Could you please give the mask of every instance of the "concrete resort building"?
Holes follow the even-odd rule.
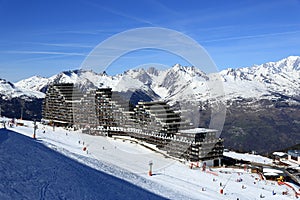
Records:
[[[156,145],[156,147],[167,152],[168,155],[178,158],[194,162],[201,161],[205,161],[208,165],[212,165],[216,166],[221,165],[221,161],[223,154],[223,140],[217,137],[218,130],[199,128],[194,128],[181,116],[181,112],[175,110],[164,101],[157,101],[147,102],[139,101],[136,106],[123,97],[121,93],[113,91],[111,88],[105,88],[93,89],[83,92],[73,84],[52,84],[47,90],[45,99],[43,103],[43,120],[56,126],[67,126],[82,130],[82,132],[87,134],[108,136],[119,135],[124,135]]]

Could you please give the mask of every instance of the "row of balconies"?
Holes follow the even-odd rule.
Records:
[[[177,138],[173,135],[175,137],[166,137],[171,133],[178,131],[178,126],[187,124],[185,122],[181,122],[180,116],[171,108],[163,102],[159,103],[155,102],[145,103],[140,103],[134,109],[135,112],[130,112],[129,114],[121,113],[125,110],[116,100],[112,101],[111,94],[107,94],[100,92],[95,96],[98,101],[93,102],[98,110],[97,115],[100,119],[99,123],[101,124],[110,126],[117,121],[124,125],[129,124],[131,125],[137,123],[143,126],[146,131],[163,132],[159,134],[148,134],[136,133],[131,135],[160,144],[167,144],[166,140],[174,142],[174,145],[167,145],[166,148],[168,148],[179,151],[182,156],[182,150],[187,150],[186,147],[189,143],[194,145],[188,151],[190,155],[198,155],[198,151],[204,150],[206,148],[198,146],[216,142],[216,140],[210,139],[203,142],[203,137],[195,138],[195,134],[186,134],[185,137]],[[87,116],[94,114],[93,105],[89,108],[84,108],[78,109],[79,112],[83,110],[85,114],[79,115],[79,119],[85,121],[93,123],[96,117],[90,118]],[[53,102],[46,102],[57,106],[49,107],[53,109],[61,108],[62,104],[58,105],[56,103],[61,102],[62,98],[57,98],[57,94],[52,94]],[[87,99],[93,99],[93,97],[84,96],[81,100],[84,107],[87,105]],[[106,114],[110,109],[113,113]],[[128,106],[128,101],[123,104]],[[60,110],[52,114],[58,114]],[[67,92],[64,94],[69,97]],[[103,98],[99,98],[101,94]],[[65,111],[70,112],[70,109]],[[59,116],[63,119],[65,117]],[[47,115],[44,111],[45,115]]]

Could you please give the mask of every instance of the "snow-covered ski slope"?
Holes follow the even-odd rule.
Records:
[[[166,158],[163,154],[157,153],[127,138],[118,139],[84,135],[79,132],[70,131],[60,128],[54,128],[38,124],[37,136],[36,140],[14,133],[1,130],[0,135],[0,199],[132,199],[154,199],[158,198],[179,199],[223,200],[230,199],[261,199],[260,194],[266,199],[296,199],[293,190],[284,185],[280,186],[275,182],[261,180],[257,174],[252,174],[241,169],[223,168],[215,168],[210,171],[204,172],[199,168],[190,169],[188,163],[183,163],[170,158]],[[9,129],[30,137],[33,133],[33,122],[25,121],[26,126],[18,126]],[[153,176],[148,176],[149,161],[153,161]],[[220,194],[220,188],[224,188],[224,194]],[[288,195],[282,195],[283,191],[288,191]],[[83,151],[83,147],[87,147],[87,151]]]
[[[163,198],[128,182],[82,164],[59,153],[48,148],[40,143],[29,138],[11,131],[1,129],[0,134],[0,153],[1,151],[0,164],[1,173],[0,176],[0,199],[65,199],[133,199],[163,199]]]

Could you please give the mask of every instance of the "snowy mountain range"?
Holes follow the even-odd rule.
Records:
[[[188,67],[177,65],[165,70],[159,70],[154,68],[129,70],[119,75],[110,76],[105,73],[97,73],[85,70],[78,70],[63,72],[48,78],[36,76],[13,83],[0,79],[0,101],[3,116],[21,118],[23,114],[24,119],[42,118],[42,101],[48,86],[53,83],[75,83],[81,88],[86,90],[97,87],[111,87],[116,91],[122,92],[126,96],[130,95],[130,102],[135,103],[141,99],[145,101],[156,100],[166,100],[183,110],[189,119],[194,119],[193,123],[199,123],[199,127],[209,127],[213,110],[226,106],[226,118],[221,137],[225,139],[224,145],[228,148],[244,151],[256,150],[258,152],[263,153],[283,149],[300,143],[299,131],[300,125],[299,111],[300,107],[300,56],[293,56],[277,61],[250,67],[223,70],[217,74],[207,74],[195,67]],[[207,86],[217,80],[223,84],[224,92],[211,96],[212,90]],[[199,106],[197,111],[194,106]],[[224,103],[219,104],[220,100]],[[198,118],[194,114],[200,117]]]
[[[211,99],[210,90],[206,82],[213,81],[218,77],[222,79],[225,95],[225,100],[244,99],[265,99],[274,100],[283,96],[295,100],[299,102],[300,86],[300,56],[291,56],[276,62],[271,62],[260,65],[255,65],[251,67],[247,67],[234,69],[230,68],[222,71],[217,74],[207,74],[195,67],[188,67],[177,64],[171,68],[164,70],[159,70],[154,68],[129,70],[121,74],[113,76],[109,76],[105,73],[98,74],[92,71],[78,70],[63,72],[49,78],[45,78],[37,76],[22,80],[14,84],[2,80],[0,84],[0,92],[8,96],[19,96],[24,95],[35,96],[40,99],[50,83],[76,83],[82,88],[107,87],[111,87],[116,91],[129,91],[141,90],[155,98],[173,101],[193,95],[195,100],[205,101]]]
[[[12,83],[3,79],[0,79],[0,96],[2,96],[2,99],[6,100],[7,99],[16,98],[20,97],[24,99],[32,98],[44,98],[44,94],[36,90],[29,89],[21,87],[19,87]]]

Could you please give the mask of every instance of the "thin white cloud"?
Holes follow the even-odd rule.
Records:
[[[129,15],[119,11],[104,7],[101,7],[104,9],[112,13],[113,14],[123,17],[125,17],[129,19],[134,20],[138,22],[144,23],[152,26],[159,26],[147,20],[133,16]]]
[[[46,56],[41,56],[33,58],[24,59],[16,60],[15,63],[22,63],[26,62],[39,61],[45,61],[45,60],[47,61],[55,59],[59,59],[64,58],[69,56],[67,55],[48,55]]]
[[[164,3],[164,2],[159,1],[155,0],[151,0],[148,2],[154,5],[152,6],[154,6],[156,10],[160,10],[162,14],[163,13],[167,15],[171,16],[175,17],[173,18],[180,16],[182,16],[181,13],[170,8],[170,6],[166,6]]]
[[[91,31],[83,30],[53,30],[49,31],[40,31],[34,34],[37,35],[45,35],[62,34],[75,34],[82,35],[80,34],[87,35],[94,35],[99,34],[99,31],[89,30]]]
[[[210,40],[201,41],[201,43],[205,43],[216,42],[223,41],[238,40],[247,39],[260,38],[264,38],[276,36],[287,35],[291,34],[300,33],[300,30],[296,31],[281,32],[273,33],[263,34],[251,35],[241,36],[233,37],[229,37],[216,39]]]
[[[117,16],[124,17],[138,22],[147,24],[153,26],[159,26],[155,24],[150,21],[146,20],[145,19],[136,17],[128,14],[111,8],[106,7],[101,4],[98,4],[94,2],[88,1],[87,3],[91,4],[90,5],[98,7],[113,14]]]
[[[18,54],[42,54],[46,55],[44,54],[51,55],[58,55],[75,56],[86,56],[86,54],[82,53],[66,52],[62,52],[46,51],[1,51],[1,53]]]
[[[71,47],[78,48],[76,47],[81,48],[93,48],[96,46],[83,44],[69,43],[42,43],[30,42],[30,44],[34,44],[38,45],[49,46],[64,47]]]

